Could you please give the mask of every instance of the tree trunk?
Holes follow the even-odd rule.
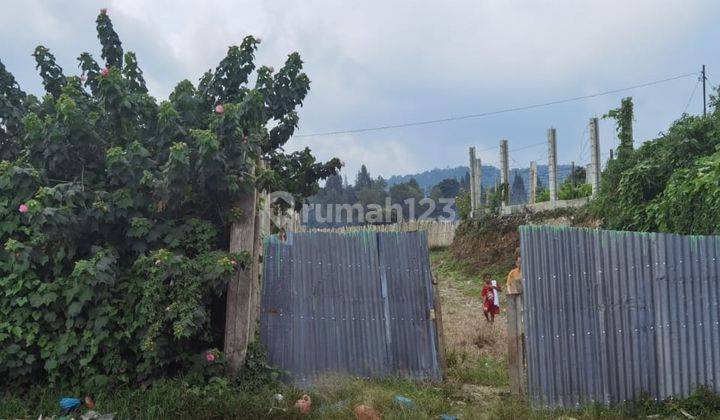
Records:
[[[242,210],[241,220],[233,222],[231,226],[229,249],[230,253],[249,252],[253,257],[252,265],[236,272],[229,282],[227,291],[224,351],[230,375],[236,374],[244,364],[248,344],[253,340],[254,326],[256,320],[255,301],[257,293],[257,272],[256,263],[259,253],[255,246],[258,233],[256,227],[256,199],[257,193],[254,191],[241,199],[237,206]]]

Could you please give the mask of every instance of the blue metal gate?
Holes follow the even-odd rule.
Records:
[[[434,319],[434,303],[427,240],[424,232],[383,232],[361,231],[349,233],[314,232],[289,234],[286,242],[272,235],[265,240],[264,268],[261,307],[261,341],[268,349],[270,363],[290,373],[291,379],[298,386],[309,386],[322,375],[336,373],[364,377],[379,377],[396,374],[417,379],[441,379],[436,326]]]

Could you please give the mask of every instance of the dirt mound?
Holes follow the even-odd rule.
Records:
[[[494,273],[505,273],[513,267],[515,260],[519,254],[520,240],[518,228],[522,225],[536,224],[566,226],[589,227],[597,227],[597,222],[593,219],[582,209],[559,209],[551,211],[536,213],[520,213],[504,216],[485,216],[481,218],[463,221],[456,231],[456,235],[451,248],[454,258],[463,263],[469,274]]]

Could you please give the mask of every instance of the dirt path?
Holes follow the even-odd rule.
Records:
[[[492,325],[486,321],[482,313],[482,301],[480,297],[481,284],[478,278],[464,274],[461,270],[456,269],[449,253],[440,251],[435,253],[433,260],[433,270],[435,279],[439,282],[446,350],[446,358],[448,362],[448,378],[461,384],[461,395],[464,400],[483,406],[498,403],[502,394],[508,393],[506,360],[507,348],[507,340],[506,317],[503,311],[503,296],[500,301],[501,313]]]

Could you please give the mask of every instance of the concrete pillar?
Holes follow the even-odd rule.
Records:
[[[508,205],[509,195],[509,165],[508,144],[508,140],[504,139],[500,141],[500,153],[501,175],[501,184],[505,189],[505,194],[503,194],[502,204],[506,206]]]
[[[475,209],[479,210],[482,206],[482,180],[481,159],[476,157],[474,164],[474,178],[475,200]]]
[[[470,216],[471,218],[475,216],[475,209],[476,197],[477,193],[475,190],[475,181],[474,183],[475,175],[475,162],[476,158],[475,151],[475,147],[469,147],[469,181],[470,203],[471,207]]]
[[[591,185],[592,189],[592,197],[596,196],[599,190],[601,173],[600,152],[599,138],[598,119],[596,118],[590,118],[589,123],[589,135],[591,160],[588,169],[588,181]]]
[[[537,197],[537,165],[535,161],[530,161],[530,195],[529,200],[530,204],[535,204]]]
[[[556,143],[556,128],[550,128],[547,133],[548,143],[548,163],[549,181],[548,185],[550,198],[551,203],[557,201],[557,166]]]

